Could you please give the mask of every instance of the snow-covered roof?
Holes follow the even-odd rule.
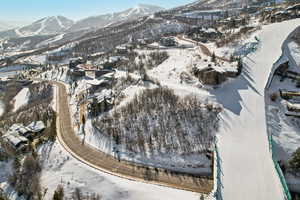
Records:
[[[209,33],[216,33],[217,31],[213,28],[207,28],[209,29],[202,28],[201,31]]]
[[[117,48],[115,49],[122,50],[127,50],[127,47],[123,45],[121,45],[114,48]]]
[[[96,52],[98,53],[94,53],[90,56],[100,56],[105,54],[105,52]]]
[[[116,62],[122,59],[127,59],[123,56],[112,56],[110,57],[109,58],[109,62]]]
[[[33,122],[27,126],[28,129],[35,133],[39,132],[45,129],[46,128],[44,123],[41,121],[37,121]]]
[[[16,134],[21,136],[25,136],[29,133],[36,133],[41,131],[45,129],[45,124],[41,121],[37,121],[33,122],[27,126],[25,126],[22,124],[14,124],[11,126],[7,132],[7,135],[13,134],[14,135]]]
[[[70,58],[69,60],[70,62],[79,60],[83,60],[83,58],[81,57],[78,57],[74,58]]]
[[[25,135],[26,133],[30,132],[30,129],[29,129],[22,124],[15,124],[11,126],[8,131],[8,134],[13,133],[17,133],[21,135]]]
[[[98,80],[99,79],[94,79],[92,80],[86,80],[86,83],[90,85],[95,85],[93,86],[101,85],[101,84],[106,82],[108,81],[104,79]]]
[[[93,69],[93,65],[89,64],[79,64],[78,66],[77,64],[77,68],[83,69],[84,70],[88,70]]]
[[[110,72],[112,73],[108,73],[102,76],[101,75],[101,79],[105,79],[103,80],[108,79],[112,79],[115,73],[116,72]]]
[[[28,141],[28,139],[23,136],[21,136],[17,133],[13,132],[8,132],[7,134],[3,136],[3,139],[9,142],[15,146],[18,146],[19,144],[24,142],[24,143]]]
[[[110,89],[106,89],[101,92],[101,93],[96,95],[95,98],[96,98],[98,102],[101,102],[105,100],[103,99],[109,100],[107,99],[111,99],[111,90]]]
[[[298,4],[297,4],[290,6],[287,8],[285,9],[288,10],[300,9],[300,3]]]
[[[202,64],[204,63],[198,63],[196,66],[198,69],[202,71],[203,70],[207,70],[211,69],[216,71],[217,72],[221,73],[230,72],[237,72],[237,68],[234,65],[234,63],[225,63],[222,65],[217,64],[217,65],[213,63],[207,64],[208,63]]]
[[[287,14],[289,13],[285,10],[283,11],[279,11],[274,14],[274,15],[278,15]]]

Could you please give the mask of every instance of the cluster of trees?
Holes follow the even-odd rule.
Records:
[[[93,98],[92,102],[88,105],[88,112],[90,117],[96,117],[100,114],[104,112],[105,112],[109,111],[112,107],[113,106],[112,104],[107,97],[103,97],[105,98],[103,99],[99,102],[97,98]]]
[[[289,163],[290,168],[297,172],[300,172],[300,148],[298,148],[297,151],[294,152],[291,159]]]
[[[39,158],[36,156],[31,155],[27,155],[22,162],[17,158],[15,159],[14,164],[14,169],[13,173],[9,178],[9,182],[14,188],[18,193],[18,195],[22,195],[32,200],[41,199],[42,195],[40,183],[41,166],[40,165]]]
[[[149,56],[149,60],[148,58],[147,63],[146,65],[148,69],[152,69],[152,68],[156,67],[161,64],[166,60],[169,58],[169,54],[165,51],[153,51],[155,52],[151,52],[148,56]]]
[[[1,193],[1,190],[0,192],[0,200],[9,200],[5,195]]]
[[[129,62],[125,63],[123,63],[117,68],[125,70],[131,73],[135,72],[139,72],[141,74],[145,74],[148,69],[152,69],[155,67],[156,67],[162,63],[169,58],[169,54],[165,51],[152,51],[154,52],[150,52],[148,55],[144,54],[139,55],[135,55],[135,57],[130,57],[130,58]],[[138,62],[137,63],[136,58],[138,58]]]
[[[3,47],[4,49],[11,48],[20,48],[21,46],[21,50],[27,50],[32,49],[37,47],[35,46],[42,42],[49,39],[54,36],[47,35],[49,36],[36,36],[20,37],[16,37],[8,39],[6,43],[3,43]]]
[[[180,154],[187,154],[205,151],[211,147],[214,133],[218,126],[218,114],[222,109],[218,107],[210,104],[205,104],[201,102],[194,96],[190,96],[181,98],[174,94],[173,90],[166,88],[157,88],[155,89],[148,89],[135,96],[132,101],[125,106],[106,114],[99,119],[93,121],[94,126],[103,134],[111,137],[112,143],[121,144],[130,152],[145,154],[148,152],[152,153],[159,152],[166,152]]]
[[[4,88],[5,88],[2,99],[6,106],[6,111],[0,118],[0,132],[5,133],[13,124],[18,123],[22,123],[26,125],[34,121],[42,121],[46,124],[50,124],[53,120],[54,115],[54,111],[50,105],[53,98],[53,93],[52,86],[45,82],[32,84],[25,86],[29,88],[30,94],[29,100],[28,104],[22,107],[18,110],[16,112],[12,112],[13,106],[14,105],[10,104],[11,100],[21,91],[22,87],[20,83],[12,81],[7,84]]]
[[[295,42],[299,45],[300,45],[300,30],[292,37]]]
[[[176,34],[182,32],[187,29],[187,25],[183,22],[178,21],[173,18],[169,19],[169,23],[165,23],[165,20],[160,18],[154,18],[150,19],[146,17],[136,20],[128,21],[115,26],[107,27],[91,33],[85,35],[86,40],[82,40],[75,46],[74,51],[77,53],[90,54],[103,51],[107,52],[113,50],[117,46],[129,42],[134,43],[138,43],[138,39],[142,39],[145,38],[153,40],[157,39],[167,34]]]
[[[75,188],[75,189],[72,193],[72,194],[71,198],[69,198],[65,197],[63,186],[59,185],[54,193],[53,198],[53,200],[65,200],[69,199],[74,200],[101,200],[102,198],[101,196],[95,193],[90,193],[92,194],[86,193],[88,194],[83,194],[83,193],[80,188]]]
[[[58,52],[56,52],[52,54],[47,54],[46,59],[49,62],[59,62],[71,57],[73,57],[73,53],[72,50],[68,49],[69,50],[62,50]]]
[[[247,36],[253,32],[261,28],[259,27],[255,27],[247,26],[242,28],[237,32],[235,32],[231,34],[230,33],[226,34],[224,34],[224,37],[223,37],[219,40],[216,42],[217,47],[222,47],[226,45],[241,39],[243,37]]]
[[[238,76],[241,75],[241,74],[243,70],[243,62],[241,57],[239,57],[237,61],[237,74]]]
[[[223,34],[220,32],[216,30],[215,32],[204,31],[202,27],[196,28],[192,28],[187,34],[188,37],[196,41],[200,42],[204,42],[204,43],[208,41],[215,41],[220,38],[223,37]]]

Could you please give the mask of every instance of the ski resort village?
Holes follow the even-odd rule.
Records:
[[[18,24],[0,19],[0,200],[300,200],[300,0],[208,0],[188,1],[165,8],[152,5],[154,1],[149,0],[146,4],[140,4],[134,7],[105,14],[88,14],[80,19],[72,20],[61,15],[45,17],[33,22]],[[107,4],[119,8],[117,1]]]

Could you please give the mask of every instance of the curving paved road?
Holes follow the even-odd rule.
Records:
[[[52,82],[58,89],[56,96],[57,100],[57,110],[58,114],[57,121],[57,126],[58,138],[63,147],[78,160],[94,168],[107,173],[123,178],[131,180],[144,182],[179,189],[195,192],[209,194],[213,189],[213,179],[205,177],[197,177],[187,174],[177,174],[170,172],[166,173],[164,169],[156,169],[135,164],[124,161],[119,162],[111,156],[99,151],[92,147],[87,145],[82,145],[82,143],[75,134],[72,126],[70,114],[68,97],[64,83]]]

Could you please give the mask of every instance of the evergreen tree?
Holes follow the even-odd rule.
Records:
[[[299,171],[300,171],[300,149],[299,147],[297,151],[293,153],[292,158],[289,163],[289,166],[293,169]]]
[[[59,185],[54,193],[53,200],[63,200],[64,198],[64,191],[63,187]]]
[[[211,62],[214,62],[215,64],[216,60],[216,56],[214,52],[213,52],[211,56]]]
[[[241,58],[238,59],[237,70],[237,75],[241,75],[243,66],[243,63]]]

